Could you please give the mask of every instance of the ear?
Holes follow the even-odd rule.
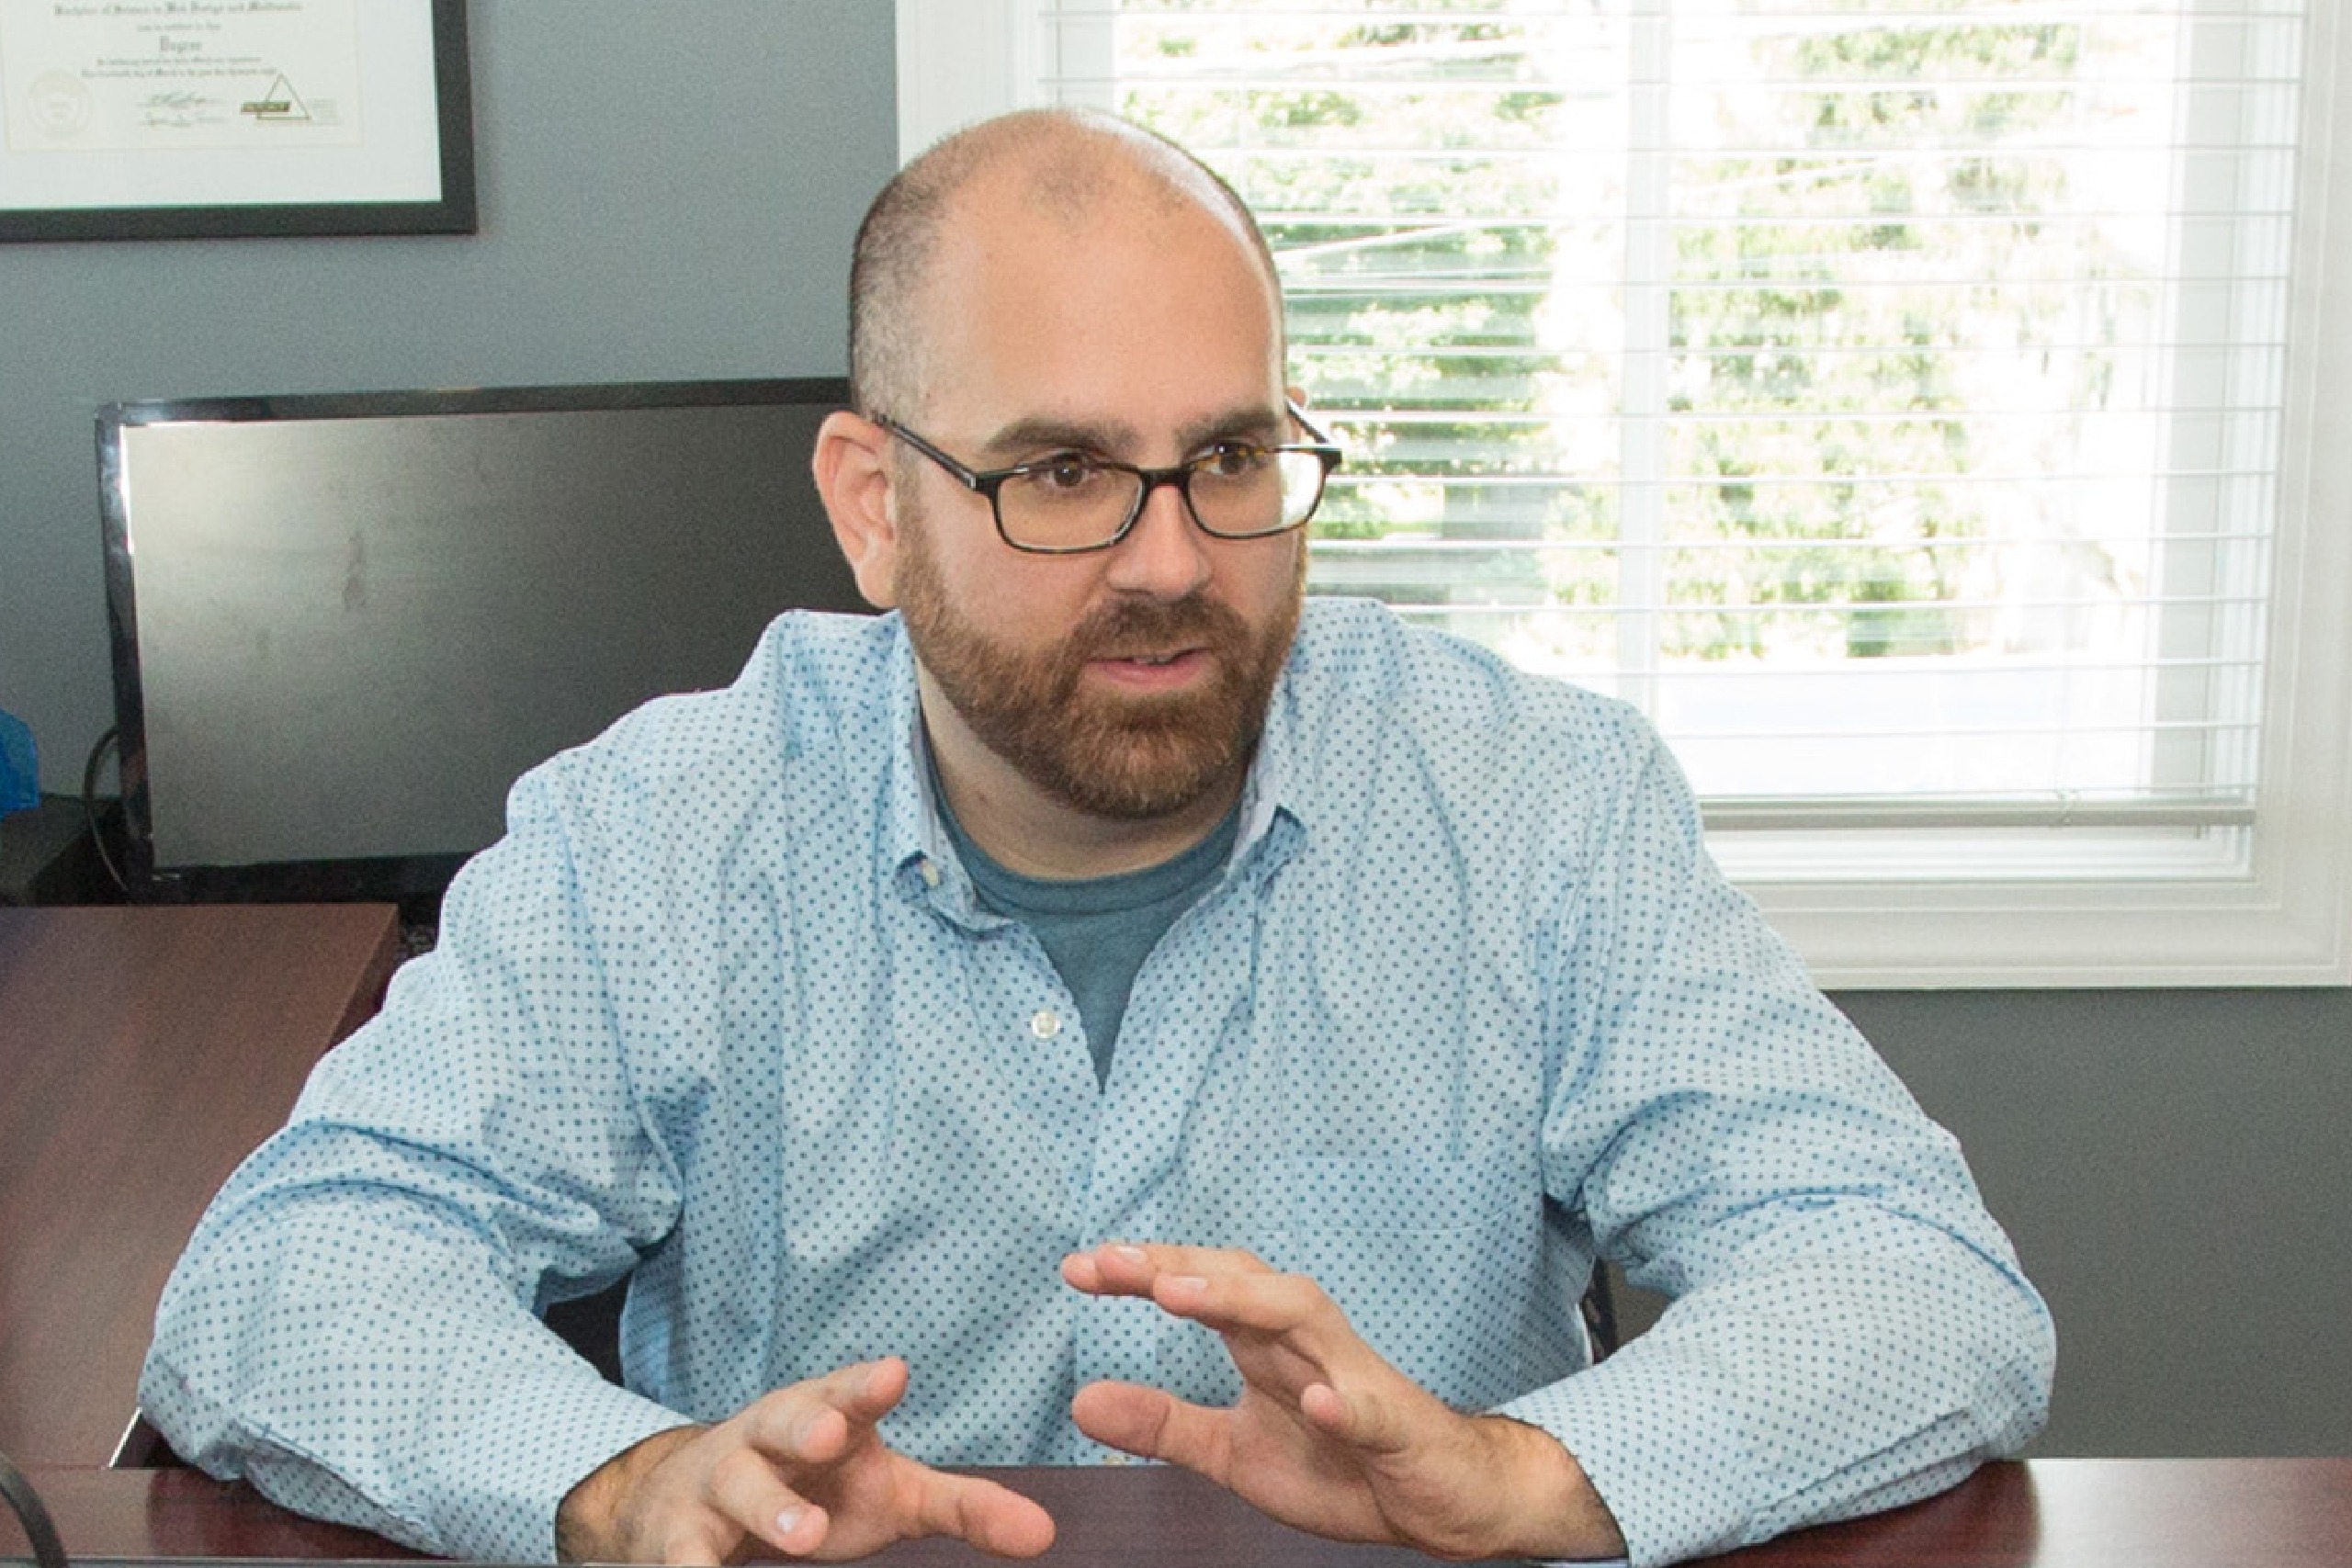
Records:
[[[875,607],[887,610],[895,604],[896,516],[886,430],[854,413],[842,410],[828,416],[820,428],[812,461],[814,477],[838,545],[850,564],[860,592]]]

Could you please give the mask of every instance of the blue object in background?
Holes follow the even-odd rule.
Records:
[[[38,805],[40,797],[37,755],[33,737],[28,725],[11,714],[0,709],[0,816]]]

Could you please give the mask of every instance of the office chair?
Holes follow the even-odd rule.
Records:
[[[1608,1267],[1604,1264],[1595,1263],[1587,1289],[1580,1300],[1579,1308],[1592,1352],[1592,1363],[1596,1365],[1617,1349],[1621,1342],[1618,1315]]]

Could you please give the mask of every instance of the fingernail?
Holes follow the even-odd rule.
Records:
[[[806,1516],[808,1510],[802,1505],[785,1508],[776,1516],[775,1523],[778,1534],[789,1534]]]
[[[1114,1255],[1127,1261],[1141,1263],[1148,1261],[1148,1256],[1140,1247],[1127,1244],[1114,1245],[1111,1249]]]

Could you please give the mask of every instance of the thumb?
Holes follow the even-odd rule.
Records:
[[[1319,1431],[1347,1445],[1374,1454],[1393,1455],[1404,1451],[1413,1440],[1414,1422],[1394,1402],[1372,1391],[1344,1392],[1330,1383],[1315,1383],[1301,1391],[1300,1411]]]

